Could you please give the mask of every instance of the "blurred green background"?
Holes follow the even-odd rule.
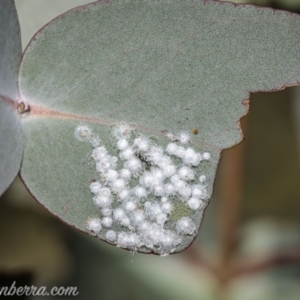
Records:
[[[205,215],[203,225],[197,238],[191,247],[182,253],[165,257],[133,253],[113,247],[70,228],[55,218],[33,199],[18,178],[0,200],[0,242],[0,286],[9,285],[15,280],[21,285],[38,285],[45,286],[49,289],[53,286],[77,286],[80,294],[75,299],[102,299],[117,300],[121,299],[224,300],[254,300],[300,299],[300,170],[299,166],[300,140],[300,88],[289,88],[275,93],[259,93],[251,96],[249,114],[243,118],[242,122],[245,141],[238,146],[223,152],[222,159],[218,171],[214,194]],[[91,2],[86,0],[15,0],[20,20],[23,49],[36,31],[56,16],[74,7]],[[252,1],[234,1],[284,9],[300,13],[300,0],[254,0]],[[75,297],[57,297],[57,299],[70,299]]]

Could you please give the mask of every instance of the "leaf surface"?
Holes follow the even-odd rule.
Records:
[[[198,175],[206,174],[204,205],[201,209],[194,211],[187,206],[187,202],[172,198],[173,210],[163,228],[178,234],[176,223],[182,217],[190,217],[198,230],[180,236],[180,242],[172,249],[164,251],[161,246],[124,247],[144,252],[152,252],[163,254],[182,251],[192,243],[200,226],[204,211],[212,192],[214,178],[221,151],[242,141],[239,120],[247,111],[250,92],[278,90],[299,83],[300,51],[299,34],[300,20],[298,15],[258,7],[210,1],[130,1],[98,2],[75,9],[55,19],[35,35],[25,52],[19,74],[20,97],[30,103],[32,113],[23,121],[26,143],[21,175],[32,194],[49,210],[67,223],[86,232],[87,220],[93,217],[102,218],[101,212],[95,207],[89,185],[95,180],[105,181],[99,174],[91,157],[92,147],[87,143],[78,141],[73,134],[78,125],[86,125],[98,136],[111,155],[118,156],[112,132],[117,124],[129,124],[135,135],[141,134],[151,139],[152,143],[164,147],[169,143],[165,133],[188,132],[191,136],[191,142],[185,147],[192,147],[201,153],[208,151],[211,155],[211,160],[202,162],[192,170]],[[117,232],[129,230],[115,222],[112,228]],[[154,196],[146,198],[150,203],[160,202],[160,197]],[[113,208],[125,206],[114,197]],[[106,228],[97,235],[106,241]],[[178,169],[182,163],[174,158]],[[145,202],[138,202],[143,209]],[[145,233],[137,232],[143,237]]]
[[[16,102],[18,98],[18,90],[17,85],[18,69],[22,50],[21,45],[20,29],[17,14],[13,0],[5,0],[0,2],[0,89],[0,195],[5,191],[14,179],[19,171],[21,162],[23,147],[23,137],[19,117],[16,108]]]

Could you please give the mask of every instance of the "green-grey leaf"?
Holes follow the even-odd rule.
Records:
[[[18,99],[17,76],[20,59],[22,50],[19,24],[14,2],[13,0],[5,0],[0,2],[0,89],[0,195],[6,190],[16,176],[19,171],[21,162],[23,147],[23,137],[19,117],[16,108],[16,100]]]
[[[31,114],[23,122],[26,141],[25,153],[21,174],[32,194],[48,209],[67,223],[86,232],[86,221],[92,217],[102,218],[101,212],[95,208],[89,186],[92,181],[100,179],[90,155],[93,148],[87,143],[81,143],[74,137],[74,130],[79,125],[88,125],[101,139],[111,155],[118,155],[112,140],[112,124],[130,124],[139,132],[148,137],[154,136],[156,144],[164,146],[168,143],[165,133],[186,131],[192,135],[191,145],[200,152],[209,151],[212,155],[211,161],[200,164],[195,170],[206,175],[207,195],[211,195],[213,182],[221,150],[237,144],[241,139],[239,120],[247,111],[247,105],[242,101],[248,99],[250,92],[281,89],[287,86],[298,84],[300,80],[299,61],[300,46],[299,37],[300,20],[298,15],[256,7],[198,0],[190,1],[171,0],[167,1],[123,1],[115,0],[108,3],[98,2],[73,10],[57,18],[36,35],[26,50],[20,70],[19,78],[21,98],[31,104]],[[204,208],[195,212],[189,209],[185,202],[173,200],[174,208],[165,227],[175,232],[176,220],[188,215],[199,229],[203,215]],[[196,232],[182,236],[181,242],[171,251],[178,252],[188,247],[195,238]],[[164,254],[163,249],[156,247],[137,247],[137,251]],[[126,230],[121,225],[113,225],[116,231]],[[107,230],[103,229],[98,236],[103,240]],[[146,200],[155,202],[159,199],[155,197]],[[119,206],[120,202],[115,201],[112,207]]]

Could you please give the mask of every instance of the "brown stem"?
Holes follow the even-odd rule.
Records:
[[[256,274],[258,272],[264,271],[275,266],[290,264],[296,264],[300,266],[300,246],[295,246],[288,248],[280,249],[280,253],[279,251],[268,257],[263,257],[259,258],[255,257],[248,257],[247,259],[243,258],[235,263],[235,267],[232,271],[232,276],[236,278],[236,277]]]
[[[203,248],[199,243],[199,242],[195,241],[190,247],[183,252],[183,254],[188,263],[189,263],[194,267],[201,270],[205,270],[210,273],[215,277],[219,277],[218,270],[215,264],[214,263],[215,260],[213,256],[206,252]]]
[[[17,108],[17,102],[10,98],[6,96],[0,94],[0,100],[8,104],[9,105],[13,106],[13,107]]]
[[[221,285],[225,284],[231,278],[232,264],[232,260],[239,242],[239,236],[240,221],[242,209],[242,204],[244,189],[244,171],[245,165],[244,161],[245,151],[245,141],[230,149],[223,151],[220,169],[220,183],[218,197],[220,200],[218,218],[219,222],[220,252],[220,266],[219,264],[220,271]]]

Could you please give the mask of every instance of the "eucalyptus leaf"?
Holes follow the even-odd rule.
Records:
[[[0,195],[5,191],[12,182],[19,171],[21,162],[23,147],[23,136],[20,122],[16,107],[16,101],[18,97],[17,81],[19,64],[22,50],[21,45],[20,29],[17,14],[13,0],[5,0],[0,2],[0,89]]]
[[[152,247],[144,243],[125,246],[121,240],[111,242],[106,236],[108,229],[104,228],[93,231],[99,238],[128,249],[161,254],[180,252],[189,246],[194,239],[200,226],[205,208],[211,195],[214,178],[221,151],[238,143],[242,139],[239,120],[248,110],[247,102],[251,92],[278,90],[285,87],[298,84],[300,80],[299,37],[300,20],[298,15],[285,12],[251,6],[200,0],[190,1],[171,0],[167,1],[115,1],[105,3],[99,1],[70,11],[52,21],[35,35],[25,51],[19,74],[19,89],[22,100],[29,103],[32,112],[23,121],[26,143],[21,175],[28,188],[40,203],[65,222],[83,231],[91,233],[90,220],[103,218],[101,211],[94,205],[90,184],[96,180],[109,187],[104,175],[97,172],[91,155],[94,148],[87,142],[81,142],[91,131],[93,136],[101,138],[101,143],[111,156],[119,156],[118,168],[123,157],[117,149],[115,128],[127,128],[134,137],[142,135],[155,145],[165,147],[170,143],[169,139],[183,132],[191,135],[191,141],[181,147],[191,147],[202,154],[207,151],[212,157],[191,169],[197,176],[204,174],[207,178],[202,184],[206,196],[200,199],[205,204],[198,209],[191,209],[191,205],[176,196],[170,199],[173,209],[164,225],[165,229],[178,235],[179,241],[174,248],[166,250],[160,245],[153,243]],[[178,221],[187,216],[197,229],[182,234]],[[137,232],[140,239],[145,239],[145,233],[113,222],[112,229],[118,232]],[[152,193],[145,201],[136,201],[141,209],[159,202],[161,198]],[[79,126],[87,128],[77,140],[74,131]],[[147,155],[142,160],[146,169],[153,163]],[[125,206],[114,196],[113,209]],[[170,155],[178,170],[183,162]],[[131,189],[142,178],[138,175],[136,181],[130,184]],[[191,185],[198,183],[193,179]]]

